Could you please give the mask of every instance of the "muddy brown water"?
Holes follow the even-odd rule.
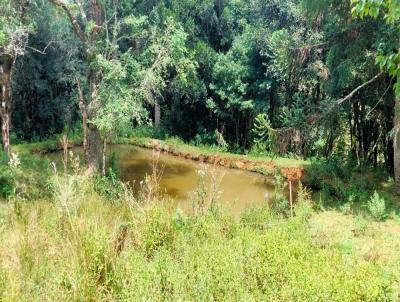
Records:
[[[161,172],[160,188],[162,193],[165,194],[172,207],[181,209],[185,211],[192,209],[193,201],[192,195],[198,186],[201,171],[208,170],[205,183],[208,190],[215,184],[213,187],[218,187],[217,191],[218,201],[234,215],[239,216],[245,209],[251,205],[264,203],[270,200],[275,194],[274,186],[271,178],[263,176],[259,174],[241,170],[224,168],[219,166],[206,165],[191,160],[175,157],[171,155],[159,154],[151,150],[129,145],[114,145],[110,149],[109,154],[114,153],[119,171],[123,180],[132,184],[137,192],[140,187],[140,183],[143,182],[146,176],[152,174],[154,158],[157,158],[157,164]],[[48,155],[49,159],[53,160],[58,157],[62,156],[62,152]],[[82,154],[82,148],[74,148],[72,152]]]

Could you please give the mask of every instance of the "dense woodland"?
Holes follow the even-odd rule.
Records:
[[[0,22],[3,146],[8,150],[8,139],[12,142],[39,140],[64,131],[80,131],[84,133],[92,168],[100,167],[100,154],[104,140],[128,133],[130,128],[154,123],[154,134],[176,136],[198,143],[226,145],[230,150],[243,152],[252,148],[285,154],[290,153],[304,157],[342,155],[357,164],[384,165],[393,171],[393,159],[398,147],[393,148],[393,138],[398,134],[394,124],[395,88],[399,71],[399,1],[297,0],[274,1],[186,0],[152,1],[122,1],[2,0]]]

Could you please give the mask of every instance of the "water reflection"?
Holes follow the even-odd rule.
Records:
[[[223,176],[219,189],[221,192],[220,197],[220,201],[229,208],[230,211],[236,214],[240,213],[248,206],[252,204],[265,202],[266,196],[272,196],[274,189],[271,179],[257,174],[239,170],[229,169],[221,167],[212,167],[216,174]],[[163,172],[160,185],[164,192],[175,200],[178,207],[186,208],[191,207],[191,202],[189,197],[189,193],[195,190],[198,180],[198,176],[197,171],[202,168],[200,163],[189,160],[161,154],[158,159],[158,165],[162,168]],[[153,151],[132,146],[124,145],[117,145],[112,147],[112,152],[116,152],[118,165],[124,181],[137,184],[144,179],[145,175],[151,173],[154,154]]]
[[[233,214],[238,215],[247,207],[253,204],[266,202],[266,198],[274,196],[274,187],[271,179],[258,174],[244,171],[219,167],[211,167],[216,175],[220,175],[216,179],[222,178],[219,188],[220,194],[219,199],[224,206]],[[167,197],[171,197],[171,206],[182,208],[183,210],[192,208],[192,204],[189,194],[195,190],[198,183],[198,175],[197,171],[202,168],[201,164],[197,162],[168,155],[160,154],[158,160],[158,166],[162,168],[161,191],[165,193]],[[138,190],[140,182],[144,180],[146,174],[151,174],[153,165],[154,151],[128,145],[112,145],[109,152],[115,154],[118,168],[123,180],[133,185],[135,190]],[[53,160],[62,156],[61,153],[47,155]],[[74,153],[82,153],[82,148],[75,148]],[[208,180],[207,187],[210,187],[210,180]]]

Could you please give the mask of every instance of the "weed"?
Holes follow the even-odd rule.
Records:
[[[287,186],[287,184],[284,180],[283,176],[277,171],[275,174],[273,183],[274,183],[275,190],[275,194],[274,199],[272,205],[272,209],[276,214],[285,216],[289,216],[290,206],[289,202],[284,193]]]
[[[164,167],[160,166],[159,157],[161,153],[153,151],[152,158],[152,172],[146,175],[144,180],[140,182],[140,195],[139,200],[146,204],[150,204],[154,200],[155,200],[161,196],[160,187],[160,183],[162,178]]]
[[[374,193],[369,200],[367,204],[367,207],[368,211],[373,218],[379,221],[383,220],[387,217],[386,210],[386,206],[385,199],[383,198],[375,191]]]
[[[197,185],[195,190],[189,194],[192,204],[193,213],[196,215],[204,215],[207,210],[212,208],[217,202],[222,192],[220,190],[220,185],[224,177],[224,173],[220,173],[215,169],[210,166],[206,165],[202,165],[200,169],[197,172]]]

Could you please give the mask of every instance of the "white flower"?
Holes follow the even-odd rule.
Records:
[[[11,153],[10,159],[8,164],[9,164],[10,167],[15,169],[16,168],[21,164],[20,160],[17,154],[15,153]]]

